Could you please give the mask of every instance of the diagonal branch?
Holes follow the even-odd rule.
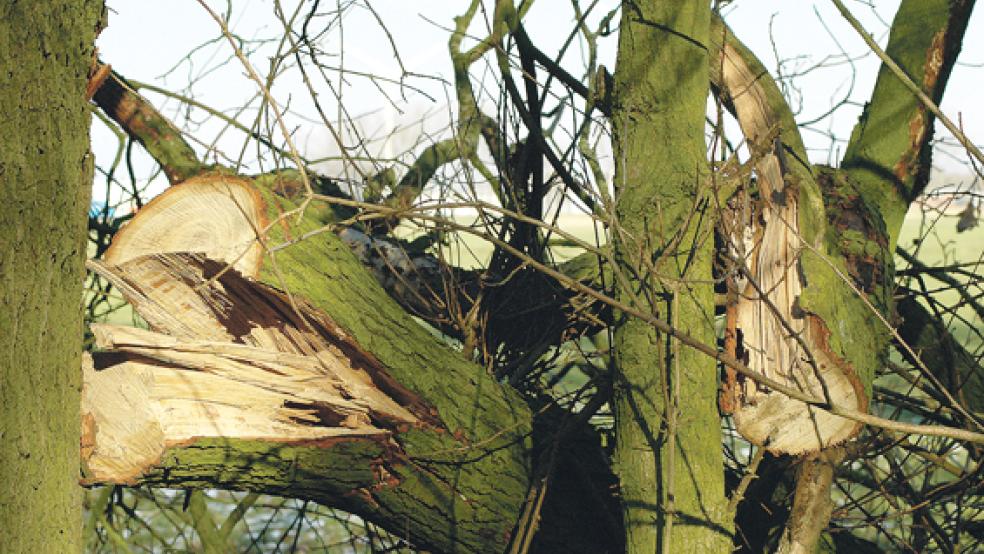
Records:
[[[170,121],[165,118],[120,75],[113,71],[95,92],[93,98],[99,107],[125,130],[129,136],[141,144],[160,165],[171,184],[177,184],[205,170],[207,166],[200,161],[191,146],[185,141],[180,132]],[[100,68],[109,68],[104,65]]]
[[[294,205],[255,180],[214,173],[201,175],[167,191],[142,209],[116,238],[104,261],[91,266],[116,285],[152,330],[95,327],[100,345],[110,350],[96,354],[85,369],[84,454],[88,483],[160,484],[179,488],[215,487],[279,494],[314,500],[359,514],[399,534],[412,528],[411,545],[444,551],[477,552],[503,550],[518,519],[533,470],[529,437],[540,424],[521,397],[423,328],[392,301],[332,233],[312,233],[321,227],[312,211],[296,222]],[[559,517],[564,511],[605,509],[585,495],[597,493],[574,464],[565,464],[551,490],[580,499],[559,510],[556,501],[546,498],[543,517]],[[548,539],[564,551],[588,552],[599,538],[562,525]]]
[[[984,154],[967,137],[938,107],[939,98],[932,99],[923,88],[928,89],[935,95],[941,97],[950,71],[956,59],[974,0],[949,2],[949,10],[945,28],[941,37],[939,30],[933,37],[933,42],[929,50],[922,84],[917,84],[909,74],[884,50],[878,44],[840,0],[831,0],[845,19],[878,57],[884,65],[921,104],[924,109],[932,113],[954,136],[979,163],[984,164]],[[932,136],[932,132],[924,132],[923,145]],[[909,45],[917,48],[921,45]]]
[[[852,134],[841,164],[868,203],[879,206],[888,229],[890,249],[894,248],[908,205],[922,192],[928,181],[931,164],[934,119],[938,117],[976,158],[981,154],[937,108],[960,50],[974,0],[904,0],[894,18],[887,47],[883,52],[838,0],[834,0],[839,10],[883,62],[872,94]]]

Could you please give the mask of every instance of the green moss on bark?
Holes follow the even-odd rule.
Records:
[[[623,303],[643,298],[641,309],[651,310],[709,344],[713,342],[713,290],[710,284],[711,246],[705,191],[700,185],[706,164],[703,131],[707,93],[709,8],[704,2],[669,3],[646,1],[623,8],[615,82],[614,107],[618,230],[613,231],[620,269],[628,278],[617,293]],[[674,552],[731,552],[731,526],[725,508],[720,427],[716,401],[717,383],[714,360],[678,344],[640,320],[628,319],[619,322],[614,340],[618,366],[615,403],[617,441],[616,456],[625,519],[627,552],[653,552],[667,542]],[[677,396],[676,414],[671,416],[672,396]],[[655,262],[657,276],[646,267]]]
[[[892,306],[891,294],[894,289],[894,260],[888,245],[890,240],[878,206],[873,206],[847,172],[816,165],[816,181],[811,196],[822,200],[823,225],[818,228],[821,234],[803,232],[809,242],[821,246],[803,252],[802,259],[804,274],[808,282],[801,299],[802,308],[821,317],[830,332],[829,340],[832,351],[847,363],[864,388],[865,397],[871,399],[871,385],[877,369],[884,363],[890,339],[889,330],[882,318],[888,319]]]
[[[893,250],[909,203],[924,189],[929,177],[934,118],[891,70],[882,64],[872,96],[853,132],[841,164],[869,202],[880,207],[889,232],[890,245]],[[963,0],[904,0],[893,21],[886,53],[938,104],[942,98],[948,78],[960,49],[973,1]]]
[[[79,473],[79,401],[82,316],[80,306],[86,219],[92,170],[88,146],[89,112],[84,95],[97,23],[102,7],[101,1],[65,0],[49,2],[4,2],[0,7],[0,96],[4,111],[0,121],[0,202],[4,229],[0,236],[0,543],[4,552],[81,552],[81,492],[77,484]]]
[[[326,214],[314,208],[299,215],[295,203],[270,189],[280,181],[263,176],[252,183],[267,208],[267,219],[272,222],[258,279],[303,300],[330,316],[362,352],[369,353],[388,376],[423,399],[435,412],[431,418],[444,428],[424,427],[394,434],[394,444],[343,441],[330,445],[295,446],[213,439],[174,449],[155,471],[157,481],[174,486],[228,486],[314,499],[355,511],[395,532],[405,528],[415,535],[418,545],[443,551],[476,552],[504,551],[530,486],[532,462],[529,458],[532,415],[524,400],[512,389],[499,385],[486,371],[440,341],[399,307],[360,263],[349,248],[319,222]],[[180,193],[182,184],[170,193]],[[324,481],[314,489],[313,481]]]
[[[393,456],[395,450],[383,441],[360,439],[341,439],[333,443],[285,444],[237,439],[207,438],[170,449],[153,470],[140,479],[141,484],[188,488],[222,488],[254,491],[310,500],[356,513],[376,521],[400,522],[386,527],[414,545],[437,549],[442,552],[502,552],[509,538],[513,521],[496,526],[504,506],[488,504],[487,498],[475,498],[463,487],[453,494],[447,490],[457,476],[470,473],[446,465],[434,467],[428,462]],[[504,476],[500,472],[485,475],[484,486],[490,490]],[[500,496],[513,496],[500,491]]]

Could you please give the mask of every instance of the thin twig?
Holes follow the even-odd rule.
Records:
[[[242,64],[251,78],[261,90],[266,101],[274,112],[275,119],[287,144],[293,160],[301,176],[308,198],[304,203],[308,201],[313,192],[303,161],[284,122],[283,113],[267,87],[234,40],[224,19],[211,9],[204,0],[198,0],[199,3],[219,25],[223,34],[233,49],[236,56]]]

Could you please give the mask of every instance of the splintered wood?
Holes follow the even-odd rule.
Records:
[[[89,268],[111,282],[147,324],[150,330],[110,325],[92,325],[97,351],[83,362],[82,445],[87,482],[129,482],[160,459],[167,448],[203,438],[249,439],[283,443],[306,443],[360,437],[386,441],[394,433],[416,426],[436,424],[418,398],[394,381],[374,357],[360,349],[332,319],[303,300],[240,274],[239,267],[255,276],[261,261],[241,228],[258,229],[263,212],[245,184],[222,177],[216,186],[192,180],[175,188],[141,212],[113,248],[109,262],[89,262]],[[192,230],[184,229],[188,208],[193,214]],[[175,239],[160,220],[173,220]],[[231,206],[239,216],[220,213]],[[152,253],[182,247],[182,252]],[[212,206],[202,209],[202,197]]]
[[[804,311],[799,300],[810,279],[803,272],[801,257],[806,249],[799,228],[800,191],[790,179],[784,146],[777,139],[769,152],[762,153],[756,167],[759,196],[751,210],[731,214],[731,251],[740,276],[729,317],[735,328],[736,354],[753,370],[828,403],[864,411],[867,404],[860,384],[849,367],[830,350],[826,324],[818,317]],[[851,437],[859,430],[858,424],[759,385],[754,380],[738,378],[726,384],[722,404],[732,410],[736,428],[745,438],[774,452],[796,454],[819,449]],[[723,78],[746,139],[754,144],[780,123],[769,106],[763,83],[729,44],[724,49]]]

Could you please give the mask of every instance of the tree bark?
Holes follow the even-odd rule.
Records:
[[[776,111],[782,151],[786,156],[780,181],[797,192],[795,200],[811,209],[783,220],[799,224],[801,238],[808,248],[799,261],[804,291],[796,305],[800,316],[817,317],[829,333],[819,341],[812,341],[811,352],[827,355],[858,382],[859,409],[867,405],[873,373],[887,352],[893,308],[894,268],[892,255],[908,204],[921,191],[928,176],[932,119],[924,108],[887,68],[883,67],[874,93],[852,137],[841,170],[809,166],[788,110],[776,90],[764,95]],[[961,43],[972,2],[928,2],[903,1],[893,23],[888,51],[935,100],[940,98]],[[793,511],[782,541],[783,548],[813,551],[829,516],[829,488],[837,462],[836,450],[809,455],[799,471]],[[908,337],[923,337],[926,326],[915,323],[901,328]],[[760,195],[766,207],[776,198],[764,189]],[[939,380],[960,387],[960,377]],[[768,178],[767,170],[759,169],[760,183]],[[748,53],[742,57],[758,65]],[[765,75],[760,67],[750,73]]]
[[[890,238],[889,245],[893,253],[908,205],[925,189],[930,172],[935,118],[886,65],[882,63],[872,95],[853,132],[841,164],[843,170],[857,187],[866,202],[879,208]],[[949,76],[959,54],[974,0],[904,0],[893,20],[886,52],[938,105],[943,96]]]
[[[701,186],[705,176],[704,113],[708,92],[707,65],[709,6],[700,1],[671,3],[648,1],[625,4],[622,11],[612,117],[615,137],[617,226],[612,231],[622,279],[617,281],[619,300],[663,318],[709,344],[714,343],[713,290],[710,283],[712,243],[707,188]],[[641,320],[626,318],[618,321],[614,344],[618,369],[615,383],[616,459],[624,512],[627,552],[731,552],[731,524],[725,511],[723,459],[716,399],[717,382],[714,361],[676,342]]]
[[[791,512],[777,549],[777,554],[810,554],[815,552],[817,544],[830,519],[834,504],[830,493],[837,467],[844,458],[844,450],[834,447],[815,454],[803,456],[799,462],[796,475],[796,489]]]
[[[205,166],[198,160],[193,148],[183,139],[180,131],[168,120],[162,117],[122,76],[110,70],[108,66],[99,66],[110,73],[95,92],[93,99],[107,115],[120,123],[134,139],[138,141],[161,166],[170,183],[176,184],[201,172]]]
[[[754,153],[758,198],[741,188],[733,198],[720,198],[723,234],[728,242],[723,255],[728,272],[733,318],[733,354],[743,358],[751,368],[795,390],[802,390],[831,404],[865,412],[874,368],[873,360],[855,359],[832,347],[836,343],[852,346],[886,335],[878,332],[877,319],[861,318],[873,332],[856,339],[832,324],[846,305],[864,309],[840,268],[833,248],[828,248],[822,186],[809,163],[793,117],[779,90],[754,55],[742,46],[724,25],[715,21],[711,35],[721,59],[712,66],[712,79],[726,102],[731,106]],[[721,402],[734,417],[736,429],[747,439],[776,453],[798,454],[817,450],[853,437],[860,430],[860,424],[806,405],[780,392],[746,379],[738,379],[728,373]]]
[[[80,307],[85,251],[85,225],[92,175],[92,160],[88,150],[89,112],[86,103],[86,83],[102,1],[62,1],[42,3],[5,1],[0,9],[0,100],[4,108],[0,121],[0,183],[4,228],[0,238],[0,527],[0,544],[5,552],[81,552],[81,491],[78,486],[78,427],[82,315]]]
[[[129,275],[120,277],[149,297],[143,302],[121,287],[154,330],[183,341],[211,340],[307,358],[316,366],[304,376],[273,368],[266,382],[251,386],[252,394],[233,390],[233,381],[248,379],[248,369],[231,368],[227,384],[191,384],[205,403],[237,408],[206,407],[216,427],[211,433],[192,431],[181,434],[195,411],[186,404],[159,412],[182,417],[179,422],[148,415],[150,428],[163,430],[155,451],[142,458],[128,447],[125,460],[134,471],[97,471],[114,467],[99,456],[127,443],[115,437],[147,438],[140,429],[113,434],[111,425],[124,423],[125,406],[113,404],[99,380],[87,381],[93,447],[86,461],[98,482],[142,482],[242,488],[315,499],[371,517],[397,533],[407,528],[410,543],[443,551],[502,550],[509,539],[529,483],[525,443],[532,418],[519,396],[497,385],[478,367],[457,356],[396,306],[335,236],[328,232],[302,239],[319,228],[308,216],[297,225],[290,201],[247,179],[217,173],[187,181],[153,200],[117,236],[105,259]],[[111,365],[91,375],[114,371],[141,381],[146,370],[160,374],[160,360],[145,367],[134,365],[150,354],[139,349],[138,359]],[[186,309],[192,294],[178,298],[181,279],[189,279],[189,290],[208,290],[207,283],[216,283],[215,300]],[[144,254],[198,251],[209,258],[164,260],[161,266],[134,266],[149,261]],[[155,384],[184,383],[194,377],[213,377],[223,365],[210,359],[200,360],[208,375],[151,378]],[[318,365],[344,366],[328,378],[342,383],[340,393],[326,397],[333,387],[315,380]],[[140,404],[136,383],[120,399],[127,404]],[[168,367],[191,364],[173,352],[164,365]],[[191,391],[159,392],[150,396],[187,398]],[[293,382],[307,384],[304,390],[282,389]],[[235,360],[252,360],[256,354],[237,354]],[[225,262],[234,263],[235,271],[221,272]],[[249,469],[248,478],[229,468]],[[299,368],[300,360],[286,361],[288,367]],[[386,405],[372,405],[372,394]],[[147,311],[151,302],[163,309]]]

